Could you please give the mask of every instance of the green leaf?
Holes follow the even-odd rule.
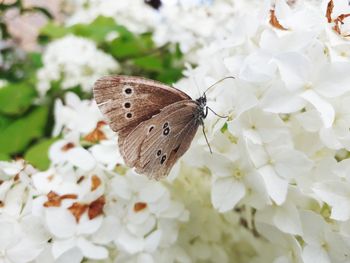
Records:
[[[157,80],[167,84],[172,84],[174,83],[182,77],[182,73],[183,69],[181,68],[169,68],[160,73],[156,78]]]
[[[111,33],[109,32],[117,31],[117,26],[115,22],[112,18],[102,17],[104,16],[98,16],[93,22],[88,25],[84,24],[79,24],[72,26],[69,30],[76,35],[86,37],[91,39],[97,42],[98,43],[103,42],[106,38],[107,34]]]
[[[48,23],[42,28],[41,29],[40,34],[43,38],[43,36],[47,38],[53,39],[60,38],[64,36],[69,33],[69,29],[63,27],[56,24],[52,22],[49,23]]]
[[[25,150],[26,147],[35,139],[40,137],[44,134],[45,126],[47,121],[48,113],[48,107],[42,106],[34,109],[28,114],[20,119],[16,120],[7,127],[0,132],[0,153],[11,154],[17,154]]]
[[[140,42],[136,39],[132,38],[130,39],[126,39],[118,37],[111,42],[109,51],[112,55],[118,59],[125,59],[129,57],[133,57],[142,55],[144,53],[144,49]]]
[[[7,127],[13,120],[6,116],[0,115],[0,131],[1,131]]]
[[[221,129],[221,132],[224,133],[228,130],[228,125],[226,122]]]
[[[119,36],[111,42],[110,41],[109,45],[106,50],[118,59],[124,59],[135,58],[140,56],[144,56],[148,53],[153,52],[154,44],[151,38],[151,34],[146,33],[140,36],[133,35],[131,32],[127,31],[122,26],[118,30]]]
[[[42,54],[40,53],[34,52],[30,52],[32,53],[28,53],[28,58],[30,61],[32,66],[36,69],[37,69],[43,66],[42,58]]]
[[[98,16],[94,21],[89,24],[77,24],[66,28],[62,26],[57,25],[53,23],[49,23],[41,29],[40,35],[43,40],[55,39],[63,37],[66,35],[71,34],[88,38],[93,40],[99,43],[105,41],[107,35],[111,32],[117,32],[119,35],[126,36],[132,35],[125,27],[119,26],[115,23],[114,19],[108,17]]]
[[[163,69],[163,63],[162,59],[158,56],[153,55],[149,55],[149,56],[142,57],[134,59],[134,64],[139,67],[146,70],[155,71],[161,72]]]
[[[0,113],[6,114],[10,115],[21,114],[27,110],[31,105],[36,95],[36,91],[32,87],[28,86],[24,83],[16,84],[17,83],[12,83],[0,89]]]
[[[29,149],[25,154],[24,159],[28,161],[32,165],[40,170],[45,170],[49,168],[50,162],[48,155],[48,151],[51,145],[56,141],[57,141],[57,138],[52,138],[48,139],[44,139],[30,148]]]
[[[0,161],[10,161],[11,159],[11,157],[7,154],[0,153]]]

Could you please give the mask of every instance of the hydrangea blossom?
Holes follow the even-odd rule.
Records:
[[[111,72],[116,72],[119,67],[118,63],[110,55],[106,54],[102,51],[97,49],[96,44],[92,41],[79,37],[70,35],[49,43],[44,53],[43,58],[44,66],[38,72],[38,82],[37,89],[41,94],[45,94],[50,88],[51,82],[56,81],[62,81],[61,86],[64,89],[72,88],[76,86],[80,85],[83,90],[90,91],[94,82],[100,77]]]
[[[130,30],[137,33],[153,30],[153,37],[156,43],[160,46],[170,42],[179,43],[181,49],[189,59],[196,56],[195,50],[204,46],[209,43],[215,36],[219,36],[226,32],[234,22],[233,17],[236,9],[248,8],[250,4],[245,4],[244,1],[239,1],[234,5],[231,1],[225,0],[215,1],[209,0],[193,0],[189,1],[177,0],[162,0],[160,6],[157,10],[153,9],[142,0],[133,0],[126,2],[122,1],[104,0],[95,0],[91,1],[81,0],[66,0],[65,2],[71,11],[72,15],[67,21],[68,25],[79,23],[88,23],[92,21],[100,15],[114,18],[116,22],[125,26]]]
[[[81,99],[69,92],[63,101],[57,100],[55,107],[56,126],[53,133],[62,137],[50,147],[51,168],[41,173],[23,162],[0,162],[0,227],[6,235],[0,241],[0,260],[14,262],[123,262],[348,262],[350,258],[350,202],[349,151],[350,125],[348,103],[350,94],[348,72],[350,61],[348,37],[350,6],[342,1],[290,1],[238,1],[232,6],[225,0],[204,3],[197,11],[190,5],[178,4],[182,9],[173,9],[174,14],[183,15],[185,20],[202,15],[203,20],[208,14],[202,10],[211,10],[213,15],[222,5],[227,9],[222,17],[210,16],[207,33],[216,31],[203,37],[192,36],[189,32],[196,32],[202,27],[200,23],[154,26],[156,34],[168,27],[171,32],[182,32],[178,35],[170,34],[167,40],[183,43],[184,51],[188,42],[197,56],[185,58],[196,62],[197,68],[187,67],[184,78],[174,85],[196,98],[214,82],[228,76],[235,76],[218,84],[207,92],[208,105],[220,115],[228,115],[228,119],[209,114],[205,121],[205,129],[214,154],[210,154],[203,135],[198,133],[188,151],[174,168],[169,178],[160,182],[152,181],[136,174],[125,166],[117,148],[117,136],[105,123],[93,101]],[[165,4],[159,12],[174,22],[171,11]],[[19,236],[26,244],[18,246]],[[69,79],[69,75],[63,75],[61,80]],[[19,255],[30,255],[24,259]]]
[[[149,30],[157,21],[158,16],[158,12],[149,6],[145,4],[143,0],[120,1],[106,0],[94,0],[90,1],[82,0],[64,0],[67,9],[71,11],[72,15],[66,20],[67,25],[70,25],[80,23],[90,23],[100,15],[114,18],[119,23],[125,26],[131,31],[139,33]]]

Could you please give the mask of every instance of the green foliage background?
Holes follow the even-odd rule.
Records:
[[[15,158],[23,158],[39,169],[47,169],[49,165],[48,150],[50,146],[57,138],[52,138],[51,134],[54,123],[53,108],[55,99],[63,99],[66,92],[74,92],[82,99],[91,99],[93,94],[84,92],[79,86],[66,90],[61,89],[60,82],[52,83],[51,88],[44,98],[40,98],[36,88],[37,82],[36,73],[42,66],[42,53],[27,53],[18,57],[20,47],[12,46],[7,49],[0,50],[4,63],[0,67],[0,79],[5,80],[7,84],[0,89],[0,160],[9,160]],[[56,24],[53,20],[41,29],[39,43],[44,47],[52,41],[71,34],[87,38],[96,42],[98,48],[111,55],[120,63],[122,71],[115,74],[134,75],[155,79],[170,84],[175,82],[180,78],[183,67],[182,55],[177,45],[167,44],[158,48],[152,40],[152,33],[134,34],[124,27],[116,23],[113,18],[99,17],[90,24],[79,24],[68,27]],[[12,39],[6,28],[6,23],[0,18],[0,27],[2,40]],[[9,6],[0,3],[0,17]],[[112,33],[118,36],[112,41],[106,41],[107,36]],[[51,19],[51,15],[45,10],[39,8],[35,11],[42,12]],[[21,1],[16,1],[16,6],[21,9]],[[21,13],[27,11],[23,9]]]

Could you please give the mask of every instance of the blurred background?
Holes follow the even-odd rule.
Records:
[[[92,98],[91,89],[94,81],[103,75],[112,74],[137,75],[159,80],[170,84],[175,82],[180,78],[184,65],[179,44],[171,44],[163,37],[167,32],[158,32],[157,43],[151,33],[153,27],[162,21],[161,15],[158,10],[162,4],[160,0],[140,1],[90,1],[24,0],[1,0],[0,5],[0,160],[9,160],[15,158],[24,158],[39,169],[46,169],[49,165],[47,151],[52,143],[59,139],[59,131],[54,132],[54,104],[57,99],[63,99],[67,92],[73,92],[82,99]]]

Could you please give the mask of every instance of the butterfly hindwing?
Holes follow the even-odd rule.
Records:
[[[124,138],[119,138],[119,148],[125,160],[127,160],[127,165],[136,167],[137,172],[146,175],[151,178],[159,179],[167,175],[174,164],[186,151],[190,145],[199,125],[198,119],[195,116],[198,106],[193,100],[184,100],[172,104],[162,109],[160,113],[141,123]]]
[[[191,99],[188,95],[179,90],[156,81],[151,80],[138,77],[122,76],[108,76],[100,79],[94,84],[94,96],[98,106],[106,118],[113,131],[118,132],[122,132],[126,135],[141,122],[151,118],[154,115],[159,113],[161,109],[169,105],[178,101]]]

